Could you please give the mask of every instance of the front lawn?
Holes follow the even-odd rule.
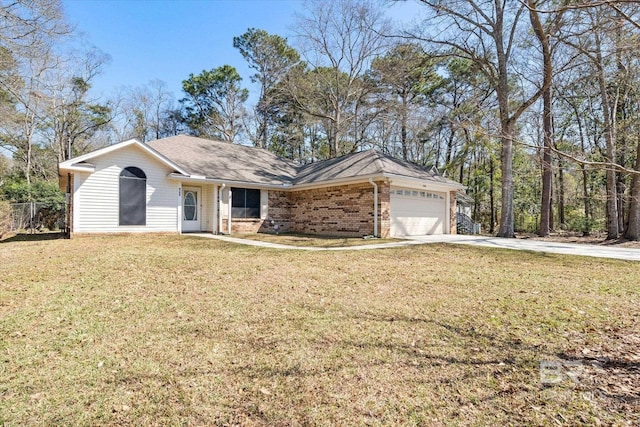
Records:
[[[628,425],[639,424],[640,354],[640,263],[445,245],[426,245],[360,252],[315,252],[265,249],[188,236],[115,236],[29,242],[0,243],[0,425],[363,425]],[[547,363],[541,379],[540,363]]]
[[[389,243],[399,242],[402,240],[390,238],[368,238],[342,237],[333,237],[297,234],[289,233],[276,234],[260,233],[234,233],[231,237],[241,238],[251,240],[302,247],[320,247],[324,248],[341,247],[361,246],[365,245]]]

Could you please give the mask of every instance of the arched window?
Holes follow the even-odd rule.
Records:
[[[142,170],[136,167],[127,167],[121,172],[119,180],[119,225],[146,225],[146,175]]]

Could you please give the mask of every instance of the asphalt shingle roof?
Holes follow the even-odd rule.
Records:
[[[199,175],[214,179],[265,184],[286,185],[309,184],[359,177],[388,174],[437,182],[452,185],[461,185],[456,182],[443,177],[433,170],[371,150],[345,155],[340,157],[300,166],[293,162],[279,157],[267,150],[184,135],[180,135],[153,141],[146,143],[151,147],[193,175]]]
[[[184,135],[180,135],[152,141],[146,144],[194,175],[201,175],[209,178],[243,182],[250,182],[281,185],[291,183],[297,172],[296,163],[283,159],[266,150]]]

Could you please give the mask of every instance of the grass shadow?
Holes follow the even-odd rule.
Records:
[[[65,232],[49,232],[39,233],[40,232],[32,234],[26,233],[20,233],[4,239],[0,240],[0,244],[18,242],[32,242],[53,240],[62,239],[66,237]]]

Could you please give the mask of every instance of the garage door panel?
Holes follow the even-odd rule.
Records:
[[[391,195],[391,235],[396,237],[417,235],[434,234],[443,234],[445,229],[446,205],[446,200],[443,193],[430,192],[422,190],[417,190],[396,188],[392,188]]]
[[[442,234],[443,224],[443,220],[436,218],[410,217],[395,217],[391,227],[396,231],[393,236],[407,236],[431,234]]]

